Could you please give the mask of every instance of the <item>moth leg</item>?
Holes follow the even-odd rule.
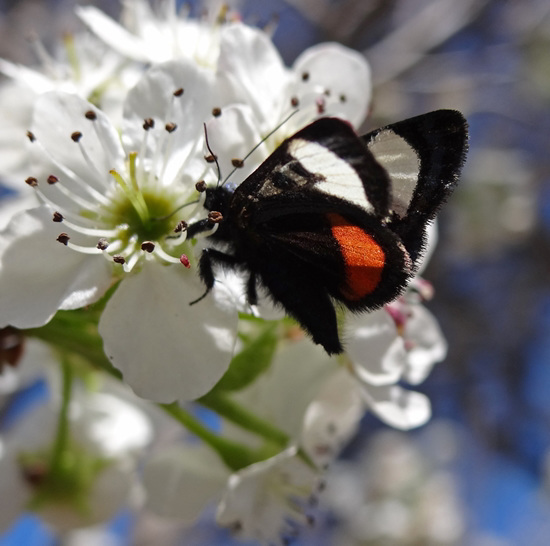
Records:
[[[233,267],[240,262],[232,255],[210,248],[205,248],[202,252],[199,262],[199,276],[206,286],[206,290],[198,299],[191,301],[189,305],[193,305],[204,299],[213,288],[215,281],[213,266],[215,263],[228,265]]]

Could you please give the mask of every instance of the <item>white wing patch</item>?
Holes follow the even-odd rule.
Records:
[[[376,159],[388,172],[392,184],[391,199],[391,209],[401,217],[405,217],[418,182],[420,167],[419,157],[414,149],[405,140],[390,129],[386,129],[377,134],[368,144],[369,149]]]
[[[322,192],[350,202],[369,212],[374,212],[374,208],[367,197],[363,182],[353,167],[347,162],[322,145],[312,141],[298,138],[294,138],[289,143],[288,152],[296,159],[311,173],[321,175],[324,179],[316,184],[315,188]]]

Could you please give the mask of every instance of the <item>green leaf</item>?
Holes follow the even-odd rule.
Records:
[[[261,374],[268,369],[272,361],[277,346],[278,340],[277,330],[279,326],[277,322],[266,322],[264,321],[259,335],[254,336],[248,335],[241,335],[244,345],[244,349],[233,358],[231,362],[230,367],[214,388],[215,392],[232,390],[233,391],[242,389],[251,383]]]

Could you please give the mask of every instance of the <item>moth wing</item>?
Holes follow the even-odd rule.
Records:
[[[460,112],[452,110],[438,110],[383,127],[367,134],[362,137],[368,148],[378,162],[388,173],[390,181],[390,203],[389,208],[392,214],[394,229],[399,235],[415,261],[422,247],[426,223],[435,217],[437,211],[453,190],[457,183],[467,149],[467,123]]]
[[[375,309],[394,299],[403,289],[411,274],[411,263],[407,252],[396,235],[382,225],[376,217],[365,214],[360,210],[345,210],[320,214],[306,213],[281,216],[271,221],[262,236],[271,253],[276,253],[278,261],[284,261],[295,275],[308,278],[310,283],[318,283],[320,287],[352,310]]]
[[[344,201],[381,218],[387,215],[388,211],[390,195],[389,179],[385,170],[374,157],[348,123],[336,118],[322,118],[307,126],[283,142],[265,162],[237,188],[236,192],[241,196],[251,196],[258,200],[293,194],[304,197],[304,190],[315,190],[321,201],[324,196]],[[292,207],[293,203],[290,197],[284,206]],[[311,205],[316,206],[312,199]]]

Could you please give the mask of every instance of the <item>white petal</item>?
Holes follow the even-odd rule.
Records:
[[[428,398],[423,394],[413,391],[406,390],[396,385],[374,387],[365,383],[360,383],[365,400],[373,412],[383,421],[387,424],[395,428],[405,430],[421,426],[427,422],[431,416],[431,406]]]
[[[150,57],[146,48],[146,44],[139,38],[133,35],[115,21],[100,10],[92,6],[82,7],[76,6],[76,14],[88,27],[93,32],[108,45],[123,55],[138,61],[148,61]]]
[[[171,184],[180,174],[182,167],[190,156],[203,141],[203,122],[210,116],[214,80],[211,72],[183,59],[157,65],[148,70],[140,81],[128,94],[124,109],[124,120],[123,141],[127,152],[140,151],[144,137],[143,120],[151,117],[155,122],[155,127],[149,130],[147,141],[146,159],[150,161],[158,154],[163,160],[157,162],[155,171],[164,185]],[[178,126],[175,131],[168,133],[165,128],[166,123],[174,123]],[[175,97],[173,93],[183,87],[183,95]]]
[[[290,83],[290,73],[285,67],[277,50],[267,35],[262,31],[237,23],[225,27],[222,31],[218,69],[219,85],[227,85],[232,92],[232,98],[234,102],[243,102],[250,105],[260,123],[260,132],[273,130],[282,119],[286,110],[290,111],[290,97],[288,90]]]
[[[344,118],[358,128],[367,115],[372,91],[372,84],[369,64],[362,54],[336,43],[323,43],[312,47],[303,52],[296,60],[293,67],[296,77],[294,92],[298,98],[309,93],[322,93],[327,89],[330,93],[327,102],[327,108],[326,115],[332,115]],[[307,73],[309,77],[306,83],[302,81],[302,73]],[[345,102],[339,99],[345,96]]]
[[[407,362],[407,355],[403,340],[397,333],[395,323],[388,313],[382,309],[366,314],[349,314],[346,320],[346,350],[348,355],[354,363],[356,368],[356,373],[360,375],[361,379],[373,385],[385,385],[392,384],[399,380],[403,373]]]
[[[221,182],[225,182],[227,176],[233,171],[236,171],[227,182],[238,185],[247,177],[266,159],[268,152],[260,134],[251,109],[246,105],[231,105],[222,109],[222,113],[219,117],[215,117],[206,123],[206,128],[210,147],[218,159],[221,171]],[[231,163],[232,159],[243,159],[250,153],[253,148],[261,144],[245,161],[244,166],[235,170]]]
[[[60,229],[51,221],[51,213],[47,207],[40,207],[14,216],[6,231],[0,234],[0,285],[3,289],[0,293],[0,325],[4,326],[10,324],[19,328],[29,328],[41,326],[50,320],[58,309],[73,309],[92,303],[101,297],[111,282],[111,267],[101,255],[86,255],[72,250],[55,241]]]
[[[220,497],[228,477],[229,472],[217,455],[209,448],[201,444],[184,445],[174,446],[150,457],[145,465],[143,479],[147,497],[146,502],[146,507],[159,515],[172,518],[177,518],[182,524],[187,525],[193,523],[209,503]]]
[[[296,455],[296,448],[289,448],[274,457],[247,467],[231,476],[228,485],[228,489],[218,509],[216,520],[218,524],[229,527],[242,539],[256,539],[262,544],[280,543],[281,537],[292,529],[291,522],[306,523],[304,511],[307,507],[307,501],[316,490],[318,477],[317,473]]]
[[[112,362],[124,374],[124,379],[139,396],[159,402],[169,403],[178,400],[189,400],[197,398],[209,391],[225,372],[231,359],[236,337],[237,315],[234,303],[223,285],[218,283],[213,291],[200,302],[192,306],[188,304],[204,293],[204,286],[192,273],[175,266],[166,267],[155,262],[147,262],[140,273],[125,278],[109,301],[100,319],[99,330],[104,342],[105,352]]]
[[[42,146],[55,163],[66,166],[78,178],[97,190],[104,193],[106,188],[112,184],[112,178],[109,172],[112,168],[123,172],[125,157],[117,131],[103,112],[78,96],[59,92],[51,92],[40,96],[36,101],[31,129],[38,142],[32,146]],[[71,135],[77,131],[82,132],[82,137],[78,143],[71,140]],[[84,117],[88,111],[92,111],[96,117],[93,121]],[[59,168],[50,173],[61,178],[65,176]],[[73,183],[72,190],[77,191]]]
[[[425,380],[435,363],[442,361],[446,357],[447,351],[447,343],[435,318],[424,306],[419,304],[410,306],[410,315],[405,323],[405,329],[404,336],[410,347],[408,351],[408,366],[404,377],[410,384],[418,384]]]
[[[301,439],[302,446],[318,467],[322,468],[333,461],[341,450],[356,432],[359,422],[365,412],[365,406],[355,381],[346,370],[340,368],[328,379],[316,398],[309,406],[305,415]]]

